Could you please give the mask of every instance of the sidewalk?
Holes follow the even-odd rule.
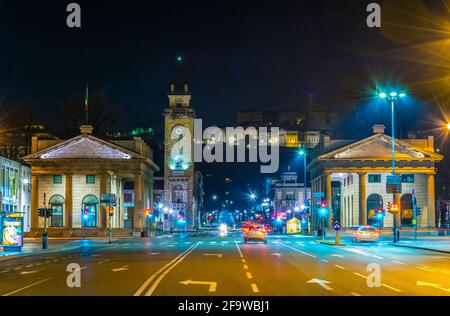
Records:
[[[399,247],[404,247],[408,248],[424,250],[437,252],[450,254],[450,236],[428,237],[421,237],[419,236],[416,241],[410,238],[406,239],[400,239],[400,242],[396,243],[388,243],[391,245]]]

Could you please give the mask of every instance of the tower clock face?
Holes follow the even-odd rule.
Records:
[[[177,125],[173,127],[172,131],[172,135],[176,136],[176,138],[181,139],[185,134],[185,127],[181,125]]]

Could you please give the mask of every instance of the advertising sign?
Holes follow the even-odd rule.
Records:
[[[23,216],[17,213],[7,214],[9,213],[4,213],[1,220],[2,238],[3,252],[12,251],[21,251],[23,244],[23,232],[24,225]]]

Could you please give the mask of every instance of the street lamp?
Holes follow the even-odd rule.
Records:
[[[392,176],[395,176],[395,120],[395,116],[394,112],[395,106],[395,101],[406,96],[404,92],[399,93],[395,91],[393,91],[388,94],[384,92],[379,93],[379,97],[382,99],[386,99],[391,105],[391,121],[392,137],[391,141],[392,151]],[[397,225],[396,220],[397,222],[396,214],[393,214],[394,218],[393,225],[393,243],[397,242]],[[395,204],[395,192],[393,195],[393,201]]]
[[[254,201],[256,198],[256,194],[252,193],[250,195],[250,199]]]
[[[450,129],[450,121],[446,126],[449,131]]]
[[[306,184],[307,178],[307,164],[306,149],[304,148],[300,148],[298,154],[303,157],[303,161],[304,177],[304,205],[306,211],[307,201],[307,188]],[[308,232],[309,234],[309,230],[308,228]]]

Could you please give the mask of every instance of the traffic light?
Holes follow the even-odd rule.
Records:
[[[38,210],[38,216],[41,217],[46,217],[44,216],[45,210],[46,209],[41,208],[39,209]]]
[[[114,207],[110,206],[109,209],[109,216],[113,216],[114,214]]]
[[[152,216],[153,212],[153,210],[151,209],[146,209],[144,212],[145,216],[149,217]]]
[[[395,203],[391,203],[393,204],[388,204],[388,209],[389,213],[393,214],[397,214],[399,211],[399,206]]]
[[[416,215],[419,216],[423,215],[422,214],[422,209],[419,207],[417,207],[416,211]]]

